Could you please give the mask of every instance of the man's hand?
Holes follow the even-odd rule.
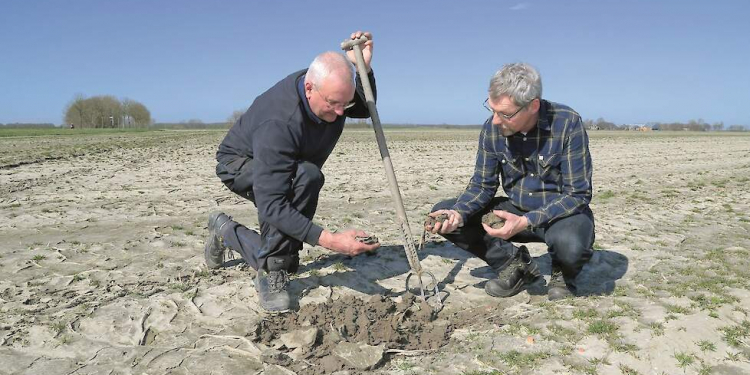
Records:
[[[482,222],[482,226],[489,235],[507,240],[526,229],[528,226],[528,219],[524,216],[519,216],[506,211],[498,210],[494,210],[493,213],[497,216],[505,220],[505,224],[502,228],[494,229]]]
[[[342,232],[332,233],[324,229],[319,239],[318,244],[335,252],[351,256],[354,256],[359,254],[377,249],[380,245],[379,243],[369,244],[370,245],[363,243],[356,239],[356,237],[367,237],[368,234],[360,230],[349,230]]]
[[[448,214],[448,219],[444,221],[440,222],[436,222],[431,228],[426,224],[424,229],[434,234],[439,233],[443,234],[448,233],[455,231],[458,227],[462,227],[464,225],[462,216],[456,211],[454,210],[440,210],[427,214],[431,217],[436,217],[442,214]]]
[[[357,31],[351,34],[351,39],[356,39],[363,35],[365,35],[368,39],[368,41],[361,45],[365,66],[368,73],[371,71],[371,65],[373,46],[372,36],[370,32]],[[348,58],[350,62],[356,66],[356,59],[354,50],[352,48],[346,52]]]

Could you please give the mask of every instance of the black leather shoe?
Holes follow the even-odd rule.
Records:
[[[204,253],[207,267],[210,269],[216,269],[221,267],[223,263],[224,253],[226,249],[226,246],[224,246],[221,234],[221,230],[224,225],[232,219],[223,213],[219,212],[214,212],[209,215],[208,226],[209,235],[206,241],[205,246]]]
[[[551,301],[558,300],[575,296],[574,292],[566,285],[564,278],[561,271],[557,268],[553,266],[552,274],[550,280],[548,284],[548,299]]]
[[[526,285],[531,284],[539,279],[541,276],[538,266],[531,256],[525,246],[520,246],[515,256],[505,268],[500,271],[497,278],[489,281],[485,284],[485,290],[487,294],[496,297],[510,297],[522,291]]]
[[[289,282],[289,275],[287,269],[290,265],[290,259],[268,257],[267,262],[268,271],[262,268],[258,270],[255,280],[255,288],[258,294],[260,306],[265,310],[272,313],[282,313],[290,310],[291,300],[287,289]]]

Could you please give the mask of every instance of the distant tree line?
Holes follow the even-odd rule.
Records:
[[[120,100],[110,95],[95,96],[87,98],[79,94],[69,103],[65,110],[64,121],[66,125],[83,128],[144,128],[151,124],[151,115],[149,110],[142,104],[136,101],[127,98]]]
[[[164,129],[179,130],[189,130],[212,129],[226,129],[230,126],[225,122],[211,123],[205,123],[201,120],[197,119],[191,119],[186,121],[169,123],[165,122],[159,123],[159,122],[151,124],[148,129],[156,129],[160,130]]]
[[[192,119],[185,121],[173,123],[154,123],[149,127],[153,129],[190,129],[194,130],[201,129],[229,129],[244,113],[244,111],[235,110],[227,119],[226,122],[210,123],[205,123],[199,119]]]
[[[600,117],[596,120],[587,119],[583,121],[586,128],[590,130],[650,130],[673,131],[745,131],[749,130],[742,125],[733,125],[726,127],[723,122],[717,122],[713,124],[706,123],[703,119],[691,120],[686,123],[675,122],[671,123],[666,123],[652,122],[644,124],[622,124],[618,125],[608,121]]]
[[[0,123],[0,129],[11,129],[24,128],[26,129],[31,128],[38,129],[55,128],[55,125],[51,123],[12,123],[4,124]]]

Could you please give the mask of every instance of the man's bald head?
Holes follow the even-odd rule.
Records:
[[[344,116],[345,110],[354,97],[356,87],[354,79],[354,71],[353,66],[345,56],[336,52],[324,52],[316,57],[307,71],[304,86],[310,108],[315,115],[327,122],[333,122],[340,116]]]
[[[343,54],[331,51],[327,51],[317,56],[310,65],[306,76],[305,83],[311,83],[317,87],[323,85],[326,80],[335,80],[339,83],[347,82],[352,88],[355,88],[355,74],[353,66]]]

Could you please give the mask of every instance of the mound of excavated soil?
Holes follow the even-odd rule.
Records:
[[[366,347],[370,347],[382,357],[384,350],[392,349],[401,350],[427,350],[436,349],[447,343],[453,328],[452,324],[446,320],[437,320],[437,313],[425,302],[408,293],[397,302],[389,298],[377,296],[364,300],[349,296],[324,304],[305,305],[297,312],[270,316],[258,323],[255,332],[254,341],[279,349],[274,358],[277,364],[286,366],[296,371],[332,372],[343,369],[355,369],[347,359],[338,354],[341,347],[347,343],[362,343]],[[308,343],[292,344],[297,348],[288,348],[281,336],[296,331],[305,332],[305,335],[315,335],[302,340]],[[289,359],[278,361],[285,354],[289,354]]]

